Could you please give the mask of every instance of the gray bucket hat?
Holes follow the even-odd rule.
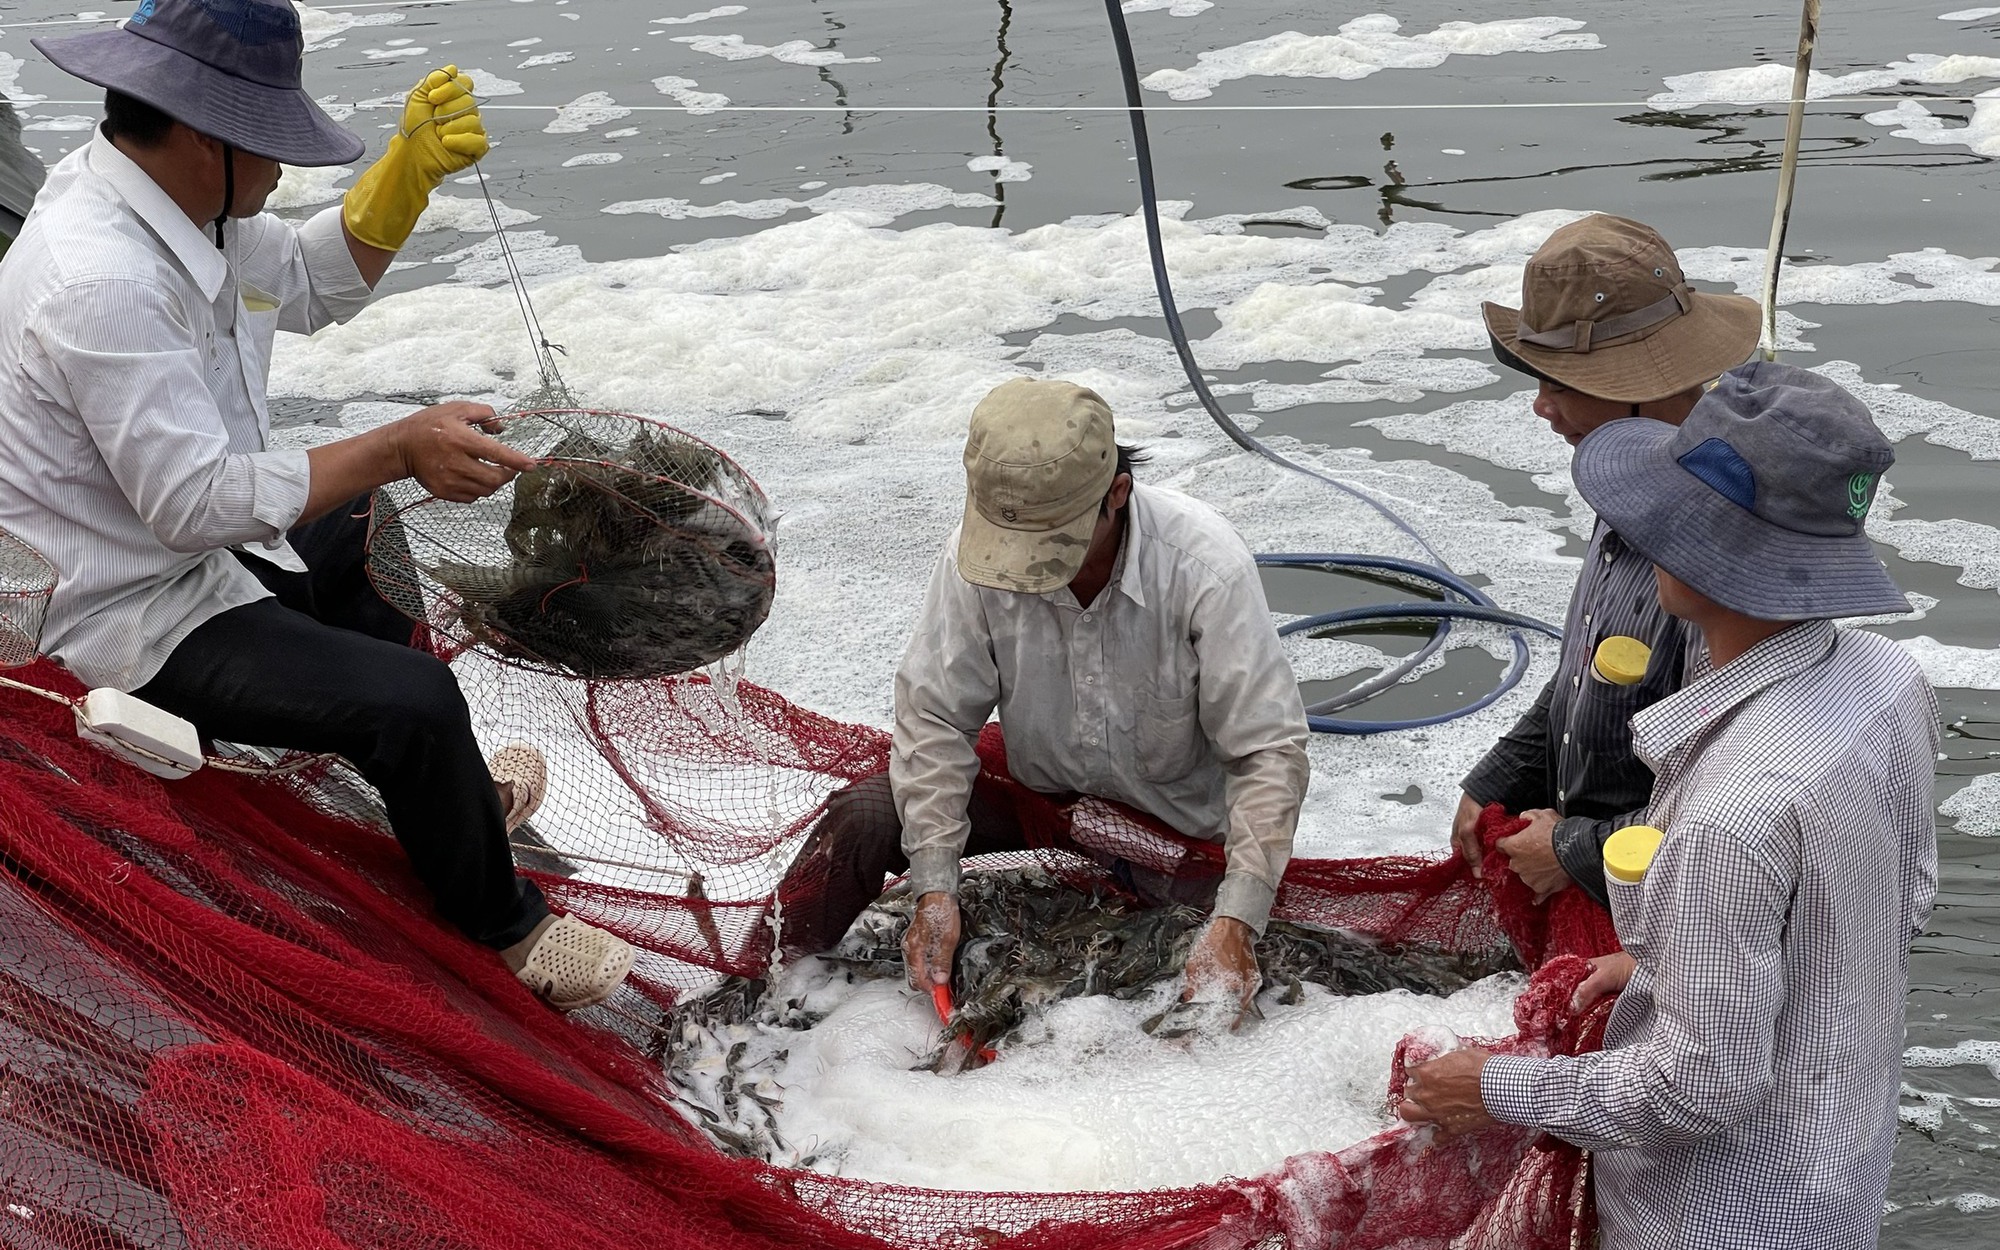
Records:
[[[1725,372],[1679,427],[1643,418],[1612,421],[1589,434],[1579,447],[1573,470],[1579,492],[1623,540],[1660,568],[1718,604],[1751,617],[1776,621],[1903,613],[1911,610],[1863,530],[1882,473],[1893,463],[1894,453],[1860,400],[1823,376],[1795,366],[1758,362]]]
[[[333,121],[302,88],[303,40],[299,18],[289,0],[142,0],[132,16],[117,29],[63,38],[36,38],[30,41],[55,65],[78,78],[147,103],[193,129],[250,154],[298,166],[330,166],[356,161],[366,150],[362,140]]]

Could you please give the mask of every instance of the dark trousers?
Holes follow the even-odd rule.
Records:
[[[537,886],[516,876],[500,800],[474,735],[467,705],[447,665],[410,645],[413,624],[378,597],[364,575],[368,499],[364,497],[289,535],[310,571],[295,574],[251,556],[242,561],[276,597],[224,612],[201,625],[179,644],[138,697],[192,722],[205,737],[260,746],[340,755],[352,763],[382,796],[392,830],[443,916],[474,940],[499,949],[523,940],[549,910]]]
[[[782,942],[789,952],[816,953],[834,947],[856,919],[882,892],[886,875],[906,873],[909,865],[901,845],[901,828],[887,774],[877,774],[834,793],[779,890],[785,906]],[[1027,840],[1010,804],[995,803],[976,785],[966,811],[970,828],[965,856],[1028,850]]]
[[[839,942],[853,922],[882,892],[885,876],[905,873],[910,865],[902,849],[902,830],[886,773],[860,780],[833,795],[779,889],[784,905],[783,943],[788,952],[800,954],[825,952]],[[1211,875],[1177,876],[1148,869],[1111,854],[1079,846],[1123,888],[1151,907],[1180,902],[1203,909],[1213,905],[1219,879]],[[976,782],[966,808],[969,830],[964,857],[1029,850],[1029,844],[1012,803]],[[1074,795],[1052,801],[1074,800]]]

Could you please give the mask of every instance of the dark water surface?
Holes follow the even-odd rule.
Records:
[[[522,83],[522,93],[493,99],[488,118],[501,142],[485,166],[496,193],[592,260],[658,255],[679,244],[761,230],[771,222],[603,215],[609,201],[673,195],[699,203],[806,195],[799,183],[931,182],[1003,196],[999,207],[905,215],[899,230],[939,220],[1022,229],[1080,214],[1129,212],[1135,201],[1125,121],[1118,88],[1102,7],[1089,1],[752,0],[746,12],[693,24],[654,24],[713,6],[709,0],[444,0],[399,6],[326,6],[329,12],[404,14],[400,24],[356,28],[308,59],[309,87],[349,104],[405,91],[419,70],[449,59]],[[1340,223],[1442,222],[1473,231],[1540,208],[1605,209],[1644,218],[1680,245],[1763,245],[1784,116],[1769,106],[1718,105],[1664,113],[1643,106],[1667,75],[1790,60],[1798,19],[1792,5],[1696,0],[1658,7],[1580,0],[1465,6],[1421,0],[1394,9],[1408,35],[1448,22],[1557,15],[1578,19],[1606,45],[1597,51],[1455,57],[1436,69],[1382,72],[1354,82],[1257,77],[1224,83],[1198,105],[1376,104],[1380,112],[1214,111],[1148,94],[1162,193],[1195,202],[1194,216],[1262,212],[1308,204]],[[1968,258],[1993,253],[2000,165],[1961,146],[1915,144],[1861,119],[1889,103],[1813,105],[1788,253],[1846,265],[1931,246]],[[1929,1248],[1992,1243],[2000,1201],[2000,1044],[1972,1063],[1912,1069],[1883,1244]],[[1866,377],[1983,414],[2000,415],[1995,309],[1962,301],[1850,307],[1792,306],[1818,350],[1799,361],[1854,360]],[[1952,830],[1941,828],[1942,887],[1929,932],[1916,944],[1908,1018],[1912,1047],[2000,1040],[1994,897],[2000,846]],[[2000,56],[2000,16],[1944,22],[1955,0],[1828,5],[1817,67],[1833,74],[1873,69],[1917,53]],[[1290,30],[1327,35],[1368,8],[1285,0],[1226,0],[1192,18],[1147,11],[1130,16],[1142,70],[1193,66],[1198,53]],[[2000,522],[1988,464],[1909,438],[1891,476],[1906,517]],[[1370,403],[1265,414],[1266,429],[1402,457],[1428,456],[1490,484],[1503,502],[1552,506],[1526,475],[1351,427],[1399,406]],[[0,53],[25,59],[20,88],[51,98],[21,106],[28,123],[95,112],[92,95],[50,69],[27,45],[29,35],[92,28],[52,3],[0,3]],[[1994,591],[1957,585],[1958,566],[1909,563],[1882,550],[1903,585],[1941,600],[1926,619],[1884,629],[1983,649],[1997,645]],[[800,39],[874,62],[818,66],[706,56],[671,37],[727,34],[770,46]],[[1400,692],[1381,715],[1406,714],[1484,685],[1498,662],[1463,651],[1446,672]],[[812,106],[826,111],[681,113],[650,83],[677,74],[744,105]],[[1953,732],[1939,766],[1939,800],[1992,765],[1999,742]],[[637,111],[579,134],[543,134],[553,108],[596,90]],[[2000,692],[1944,690],[1945,722],[2000,733]],[[969,158],[999,152],[1034,164],[1030,181],[1002,183],[965,168]],[[1273,582],[1278,607],[1301,611],[1341,600],[1324,587]],[[88,132],[30,128],[26,138],[50,163]],[[1409,105],[1575,102],[1617,102],[1614,107],[1415,109]],[[1969,96],[1997,84],[1976,78],[1957,85],[1892,89],[1929,97]],[[386,290],[440,280],[449,269],[430,265],[391,275]],[[1420,409],[1518,390],[1510,378],[1468,395],[1426,396]],[[418,258],[466,244],[450,232],[416,239]],[[371,139],[396,115],[377,107],[349,123]],[[618,164],[561,168],[584,151],[620,151]],[[1938,102],[1934,113],[1963,125],[1972,105]],[[528,57],[561,51],[573,60],[517,70]],[[910,106],[967,106],[966,112],[892,111]]]

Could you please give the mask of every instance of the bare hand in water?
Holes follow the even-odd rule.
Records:
[[[919,897],[915,913],[903,939],[903,947],[909,983],[920,992],[928,993],[934,986],[950,984],[954,954],[961,936],[961,919],[956,897],[948,892],[932,891]]]
[[[1185,966],[1185,984],[1182,1001],[1205,1001],[1231,1003],[1239,1014],[1247,1011],[1261,983],[1261,975],[1254,949],[1255,933],[1247,924],[1236,918],[1217,916],[1206,926],[1190,953]]]

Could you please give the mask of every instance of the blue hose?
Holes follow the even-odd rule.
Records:
[[[1380,621],[1435,621],[1438,627],[1423,647],[1357,687],[1308,709],[1308,725],[1316,732],[1366,734],[1412,729],[1444,723],[1486,708],[1518,685],[1528,667],[1529,653],[1522,630],[1531,629],[1560,639],[1559,628],[1500,609],[1486,595],[1456,575],[1417,529],[1385,503],[1366,492],[1280,454],[1247,432],[1221,409],[1195,359],[1173,293],[1165,259],[1153,165],[1135,59],[1120,0],[1105,0],[1127,102],[1150,258],[1164,319],[1189,385],[1214,423],[1239,447],[1287,469],[1309,476],[1369,506],[1412,540],[1433,564],[1348,553],[1316,554],[1275,553],[1257,556],[1259,565],[1350,570],[1437,589],[1446,599],[1375,606],[1325,614],[1286,624],[1280,635]],[[1513,659],[1493,689],[1465,706],[1432,717],[1362,722],[1323,714],[1357,704],[1397,684],[1442,649],[1452,620],[1471,620],[1512,625]]]

